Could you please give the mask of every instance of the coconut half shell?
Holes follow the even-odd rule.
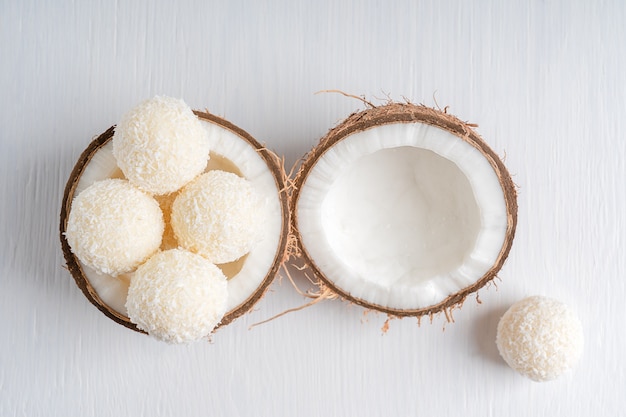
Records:
[[[419,105],[392,103],[352,114],[321,139],[319,144],[303,159],[294,182],[290,205],[292,214],[291,227],[298,245],[297,253],[319,280],[320,286],[353,303],[394,316],[416,316],[431,315],[443,311],[446,315],[470,294],[476,292],[494,278],[503,265],[511,249],[517,222],[516,189],[502,161],[468,124],[447,113]],[[371,211],[378,203],[369,190],[375,188],[378,177],[367,178],[373,171],[384,177],[387,171],[395,171],[393,152],[399,157],[398,165],[408,158],[408,174],[416,176],[406,183],[409,188],[416,187],[412,202],[426,205],[425,209],[415,208],[417,217],[420,210],[443,224],[443,229],[431,228],[426,218],[416,230],[415,237],[419,241],[421,233],[443,230],[454,241],[455,227],[471,229],[480,242],[469,240],[458,254],[460,261],[451,263],[451,271],[433,270],[433,279],[423,276],[412,283],[411,270],[420,270],[421,264],[410,259],[425,258],[408,233],[404,243],[388,242],[397,246],[397,251],[409,251],[400,256],[386,251],[389,246],[379,245],[379,251],[387,253],[374,263],[375,254],[362,254],[373,249],[359,242],[371,234],[374,247],[378,238],[385,239],[385,230],[362,233],[354,219],[360,216],[364,229],[379,227],[369,224],[372,217],[383,216]],[[440,179],[436,186],[419,184],[422,180],[417,169],[413,175],[410,157],[415,152],[417,162],[448,164],[440,171],[455,182],[454,189],[448,192],[448,180]],[[439,199],[438,187],[451,202],[461,193],[468,194],[467,201],[456,202],[458,210],[441,216],[428,207],[429,199]],[[483,190],[482,178],[474,178],[472,160],[478,161],[482,171],[492,185],[490,190]],[[464,205],[471,206],[472,194],[477,196],[475,213],[466,217]],[[423,246],[450,245],[443,237],[431,241],[424,239]],[[362,199],[362,205],[344,208],[352,194]],[[497,223],[497,232],[483,232],[488,223]],[[408,268],[391,266],[383,268],[378,265],[408,262]],[[394,216],[396,204],[379,204],[390,210],[389,216]],[[372,272],[358,264],[361,259],[370,263]],[[474,267],[476,257],[489,259]],[[410,214],[406,224],[419,222]],[[349,254],[350,260],[342,259],[337,252]],[[334,184],[343,182],[338,192],[333,190]],[[483,240],[486,254],[478,253]],[[367,158],[373,158],[372,166],[365,165]],[[421,145],[415,143],[424,143],[429,150],[420,150]],[[407,194],[400,192],[394,198],[402,198]],[[445,222],[455,222],[446,230]],[[398,232],[406,234],[400,223]],[[396,138],[406,133],[408,139]],[[341,218],[336,212],[347,212]],[[380,157],[371,157],[381,150]],[[464,180],[469,187],[460,187]],[[380,184],[379,189],[384,190],[387,186]],[[431,192],[425,198],[421,192]],[[357,249],[347,247],[352,242]],[[489,233],[497,237],[487,239]],[[394,272],[404,277],[393,277]],[[395,303],[394,297],[403,299]]]
[[[255,277],[254,281],[256,285],[243,296],[226,314],[222,320],[220,326],[226,325],[247,312],[261,299],[283,263],[287,246],[290,217],[285,173],[280,159],[243,130],[224,119],[206,112],[194,111],[203,123],[207,123],[210,129],[216,129],[227,134],[219,134],[221,141],[241,140],[243,144],[239,144],[233,149],[252,149],[263,161],[266,169],[273,178],[278,210],[280,211],[279,230],[276,247],[269,250],[273,255],[270,266],[262,270],[263,276]],[[96,289],[89,277],[94,276],[73,254],[65,237],[67,223],[73,200],[77,193],[81,179],[99,151],[109,145],[115,130],[115,125],[92,141],[80,156],[71,173],[65,188],[60,215],[60,240],[67,267],[79,287],[90,302],[109,318],[130,329],[141,332],[119,308],[112,307]],[[241,176],[242,170],[232,161],[218,154],[212,158],[209,167],[228,170]],[[223,270],[227,276],[236,277],[251,257],[247,256],[238,261],[223,265]],[[110,166],[108,177],[122,177],[121,171]],[[125,297],[123,288],[126,283],[120,282],[121,289],[115,297]],[[126,301],[116,300],[121,306]]]

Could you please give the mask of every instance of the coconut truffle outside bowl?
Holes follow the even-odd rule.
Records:
[[[211,152],[206,171],[221,170],[248,179],[264,200],[262,237],[244,257],[219,266],[228,279],[227,308],[220,325],[226,325],[249,310],[262,297],[284,262],[300,260],[319,281],[320,291],[395,317],[432,315],[441,312],[446,314],[493,279],[501,268],[511,248],[517,220],[517,208],[515,188],[503,163],[468,124],[444,112],[419,105],[393,103],[356,112],[334,128],[304,157],[294,178],[287,179],[279,158],[260,144],[250,135],[226,120],[205,112],[194,112],[207,131]],[[112,320],[133,330],[144,331],[128,318],[126,299],[134,271],[113,277],[93,270],[76,257],[66,239],[66,230],[74,199],[91,184],[102,179],[124,177],[113,156],[111,143],[115,130],[115,125],[95,139],[81,155],[68,180],[61,210],[60,234],[62,247],[69,271],[89,301]],[[177,246],[176,238],[168,228],[171,199],[158,197],[166,223],[160,250],[167,250]]]

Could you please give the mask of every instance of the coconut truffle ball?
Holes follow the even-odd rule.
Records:
[[[514,304],[501,318],[498,325],[496,342],[500,353],[509,366],[523,375],[535,381],[545,381],[554,379],[575,366],[581,356],[583,348],[583,335],[582,326],[578,318],[565,304],[550,298],[539,296],[534,296],[522,300]]]
[[[206,258],[216,264],[232,262],[249,252],[260,234],[260,225],[263,221],[259,199],[249,181],[229,172],[214,170],[202,175],[186,186],[180,193],[172,205],[171,224],[179,244],[183,247]]]
[[[155,254],[139,267],[131,279],[126,306],[130,320],[143,330],[158,339],[170,343],[186,343],[206,337],[220,322],[226,311],[227,291],[227,281],[220,269],[203,257],[182,249],[172,249]]]
[[[119,166],[129,181],[146,191],[155,194],[165,194],[176,191],[205,170],[209,156],[209,143],[206,131],[197,117],[184,101],[168,97],[157,96],[140,104],[125,115],[117,126],[112,140],[113,146],[113,154]]]
[[[156,200],[127,181],[120,179],[108,179],[96,182],[84,190],[73,200],[67,224],[65,235],[72,251],[82,263],[102,273],[114,276],[131,271],[157,251],[160,245],[164,229],[163,215]]]

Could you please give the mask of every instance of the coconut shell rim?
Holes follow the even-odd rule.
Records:
[[[282,215],[280,238],[272,265],[261,282],[253,293],[244,301],[224,316],[216,329],[229,324],[237,318],[250,311],[253,307],[266,293],[270,285],[276,277],[284,259],[287,248],[289,229],[291,222],[286,183],[286,175],[279,158],[271,151],[265,147],[244,130],[226,120],[207,111],[200,111],[194,110],[195,115],[208,122],[216,124],[232,132],[252,146],[265,162],[275,181],[278,193]],[[74,192],[85,169],[97,151],[112,140],[116,125],[113,125],[104,132],[90,142],[86,149],[80,155],[71,172],[65,187],[61,207],[59,233],[63,255],[68,269],[74,280],[87,299],[105,315],[117,323],[137,332],[148,334],[131,322],[129,318],[109,306],[102,300],[88,280],[77,258],[73,253],[65,237],[66,226],[74,196]]]
[[[292,193],[290,197],[291,227],[297,247],[297,256],[303,259],[305,264],[319,281],[320,287],[326,287],[340,297],[365,308],[382,312],[395,317],[412,317],[432,316],[443,311],[449,318],[451,310],[460,306],[470,294],[477,292],[495,278],[505,262],[510,252],[516,231],[518,206],[516,188],[506,167],[499,157],[473,129],[471,125],[446,112],[421,105],[409,103],[392,103],[381,106],[376,106],[351,114],[321,138],[318,144],[303,157],[297,170],[297,175],[293,182]],[[502,189],[507,211],[507,227],[504,241],[496,261],[488,271],[471,285],[447,297],[438,303],[427,307],[415,309],[398,309],[379,305],[353,296],[339,287],[321,271],[304,245],[298,226],[298,212],[297,207],[301,189],[318,160],[335,144],[354,133],[393,123],[423,123],[443,129],[465,141],[481,152],[495,171]]]

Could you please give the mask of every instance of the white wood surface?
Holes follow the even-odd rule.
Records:
[[[553,416],[626,415],[625,313],[626,177],[626,7],[622,1],[315,1],[132,1],[0,0],[0,298],[0,416],[202,416],[427,416],[450,415],[481,416]],[[85,299],[64,267],[57,230],[62,191],[73,164],[93,136],[105,130],[136,102],[159,93],[183,98],[194,108],[206,108],[231,120],[294,164],[332,125],[362,106],[358,101],[331,94],[313,95],[321,89],[339,89],[375,100],[403,99],[447,109],[460,118],[479,124],[478,132],[503,157],[519,188],[519,227],[511,255],[496,286],[480,291],[481,305],[470,297],[450,325],[441,316],[418,327],[415,319],[395,320],[385,335],[380,330],[386,318],[338,301],[328,301],[248,331],[250,325],[306,301],[285,281],[276,284],[253,312],[216,333],[213,342],[172,347],[123,328],[105,317]],[[497,319],[515,301],[532,294],[550,295],[568,303],[581,316],[586,336],[585,354],[576,371],[550,383],[535,383],[516,374],[499,357],[494,342]]]

